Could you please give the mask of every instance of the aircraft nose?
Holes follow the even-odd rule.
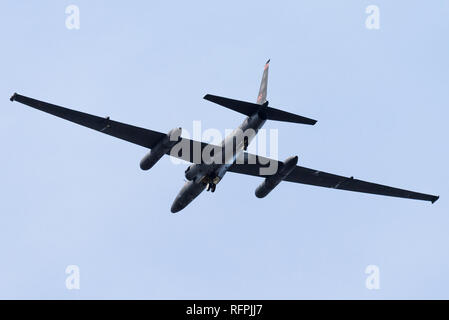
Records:
[[[171,208],[171,212],[174,213],[176,213],[182,210],[182,206],[180,205],[178,201],[176,201],[172,204]]]

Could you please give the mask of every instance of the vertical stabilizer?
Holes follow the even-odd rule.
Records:
[[[263,74],[260,86],[259,93],[257,99],[257,104],[264,104],[267,100],[266,101],[267,95],[268,73],[268,72],[270,60],[268,60],[265,65]]]

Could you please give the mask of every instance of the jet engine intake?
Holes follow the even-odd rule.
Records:
[[[201,169],[202,169],[200,165],[196,164],[192,164],[186,169],[185,173],[185,177],[188,181],[197,180],[199,179],[197,178],[202,178],[203,173],[204,174]]]

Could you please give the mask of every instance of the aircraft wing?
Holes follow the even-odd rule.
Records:
[[[391,187],[356,179],[352,177],[346,177],[304,167],[298,166],[284,179],[286,181],[329,188],[351,191],[388,196],[429,201],[433,203],[439,199],[439,196],[430,195]],[[262,177],[267,177],[260,174],[260,169],[269,165],[269,160],[273,164],[277,164],[278,168],[282,168],[283,162],[251,154],[245,152],[243,165],[235,163],[230,167],[228,171],[243,174]]]
[[[109,117],[101,117],[82,112],[59,106],[31,98],[15,93],[10,100],[19,102],[34,108],[64,119],[114,137],[119,138],[146,148],[153,148],[167,134],[111,120]],[[207,144],[205,143],[183,138],[181,142],[187,143],[185,144],[191,148],[188,150],[203,150]],[[194,162],[193,156],[193,152],[183,155],[182,153],[173,155],[168,152],[166,153],[186,161]]]
[[[19,102],[34,108],[64,119],[106,134],[119,138],[150,149],[154,147],[166,134],[134,126],[111,120],[107,117],[101,117],[66,108],[17,94],[14,94],[10,100]],[[287,181],[312,185],[330,188],[397,197],[431,201],[433,204],[439,197],[386,186],[355,179],[351,177],[345,177],[307,168],[299,166],[298,166],[283,180]],[[228,170],[232,172],[262,177],[266,177],[260,174],[260,169],[266,167],[274,162],[280,169],[283,165],[283,162],[245,153],[243,154],[244,160],[243,164],[234,163]],[[188,139],[182,138],[182,142],[186,144],[193,152],[184,155],[181,153],[173,154],[170,151],[166,153],[189,162],[201,163],[202,159],[197,160],[193,158],[193,154],[198,150],[203,150],[208,144]]]
[[[92,129],[139,145],[148,148],[152,148],[165,134],[158,132],[130,125],[111,120],[107,117],[101,117],[74,110],[55,105],[41,101],[17,94],[15,94],[11,97],[11,101],[17,101],[26,105],[64,119]]]

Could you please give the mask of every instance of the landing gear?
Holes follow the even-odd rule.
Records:
[[[203,181],[204,184],[208,186],[207,187],[206,191],[211,191],[212,193],[215,192],[216,186],[220,180],[221,179],[217,176],[214,177],[208,176]]]
[[[244,147],[244,151],[247,151],[248,145],[249,144],[248,137],[246,136],[244,136],[244,142],[243,140]]]
[[[216,184],[212,183],[208,183],[206,191],[211,191],[212,193],[215,192],[216,186]]]

